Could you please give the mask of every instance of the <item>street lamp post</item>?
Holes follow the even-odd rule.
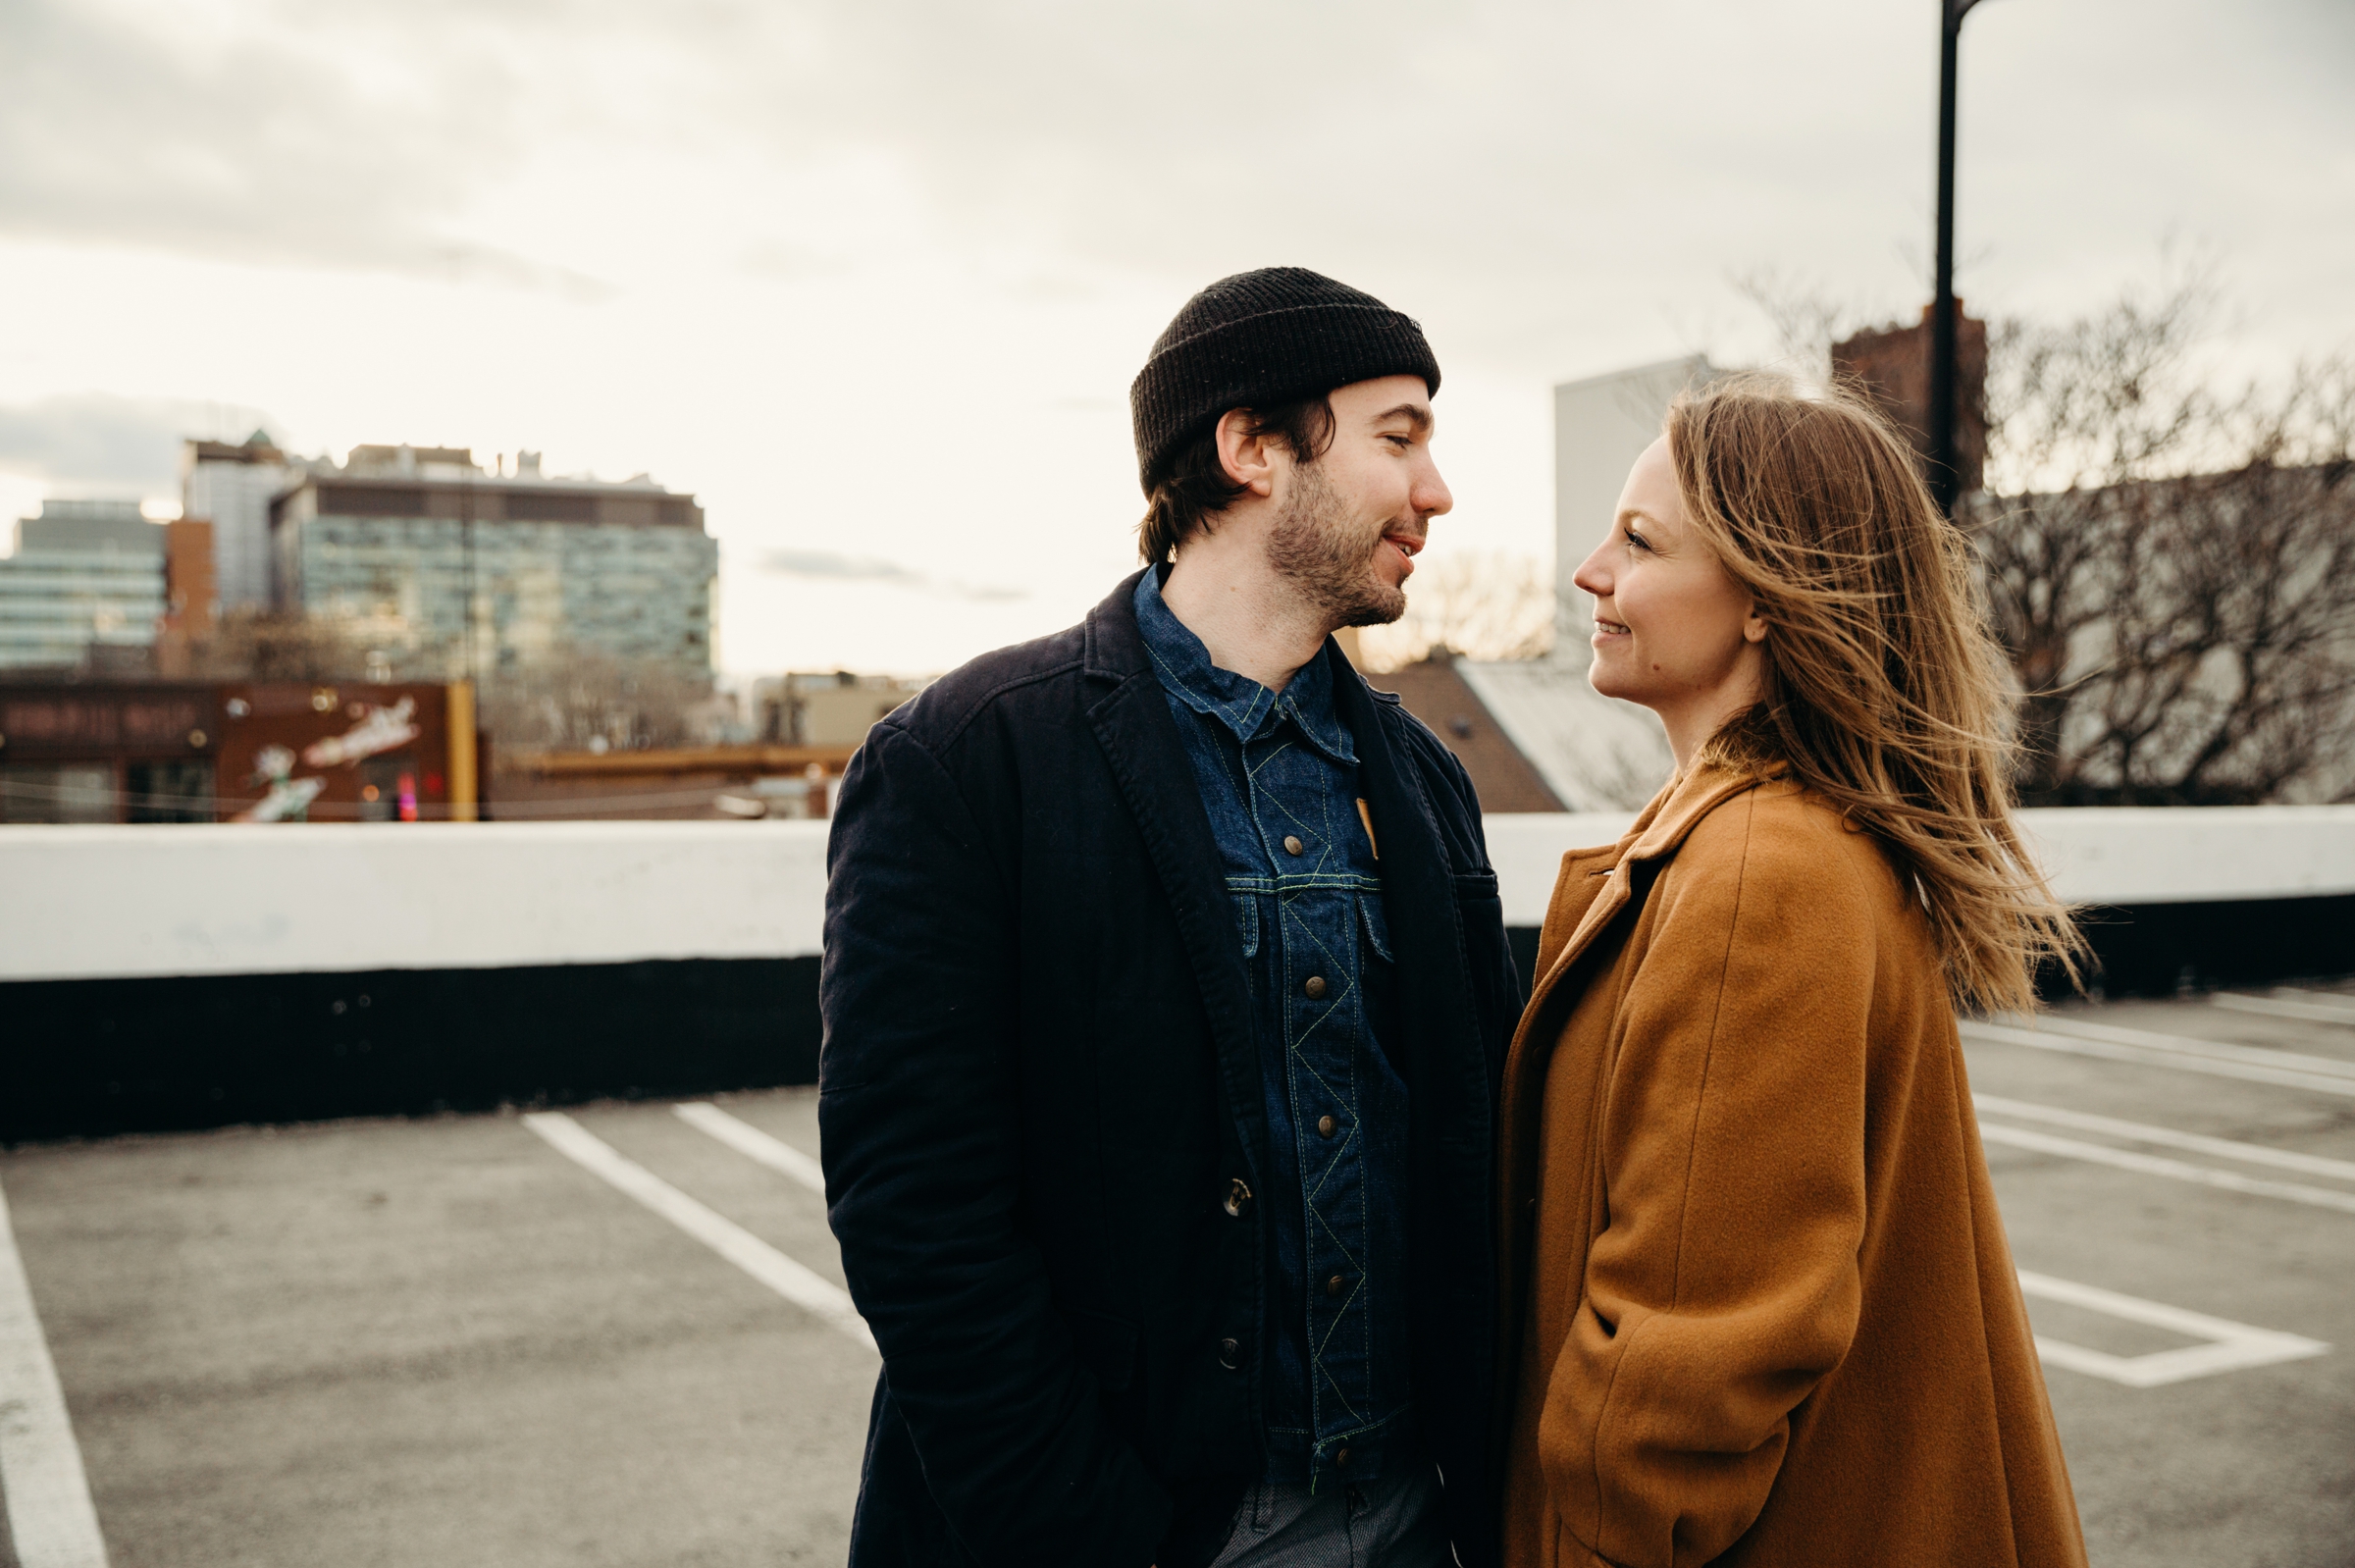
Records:
[[[1979,0],[1941,0],[1941,58],[1934,292],[1929,397],[1929,480],[1934,497],[1949,516],[1953,515],[1962,490],[1962,462],[1957,429],[1960,383],[1959,323],[1953,285],[1954,257],[1958,46],[1962,20]]]

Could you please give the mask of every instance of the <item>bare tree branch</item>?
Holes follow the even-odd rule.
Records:
[[[1366,628],[1361,635],[1361,653],[1372,669],[1388,670],[1416,661],[1439,650],[1477,659],[1522,659],[1540,656],[1550,647],[1554,616],[1554,592],[1550,574],[1535,557],[1475,551],[1446,554],[1419,567],[1406,582],[1407,609],[1401,620],[1388,626]]]

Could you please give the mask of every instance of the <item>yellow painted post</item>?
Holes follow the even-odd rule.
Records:
[[[462,680],[447,684],[445,695],[449,818],[454,821],[476,821],[478,797],[475,692],[471,681]]]

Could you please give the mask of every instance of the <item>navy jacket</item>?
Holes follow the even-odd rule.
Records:
[[[829,844],[819,1114],[830,1213],[851,1290],[883,1351],[851,1546],[851,1568],[976,1563],[1009,1568],[1195,1568],[1222,1544],[1242,1488],[1261,1472],[1262,1216],[1252,1197],[1267,1146],[1244,966],[1211,830],[1185,752],[1136,631],[1130,576],[1076,628],[974,659],[876,725],[846,775]],[[1519,995],[1475,795],[1459,763],[1395,699],[1373,692],[1329,643],[1339,708],[1357,741],[1396,957],[1400,1057],[1409,1081],[1411,1333],[1419,1431],[1443,1479],[1448,1522],[1465,1568],[1494,1561],[1492,1105]]]

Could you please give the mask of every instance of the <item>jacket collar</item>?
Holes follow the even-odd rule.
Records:
[[[1083,620],[1082,656],[1084,672],[1091,678],[1119,683],[1151,671],[1136,619],[1133,599],[1136,585],[1149,566],[1127,575]]]
[[[1738,773],[1718,768],[1702,767],[1673,776],[1640,814],[1621,839],[1621,862],[1660,861],[1673,855],[1702,818],[1730,796],[1786,771],[1779,763],[1760,773]]]
[[[1616,844],[1599,850],[1572,853],[1564,862],[1603,862],[1592,874],[1609,876],[1550,967],[1534,980],[1523,1031],[1547,992],[1635,896],[1640,881],[1647,888],[1662,863],[1671,859],[1698,824],[1725,801],[1761,783],[1761,775],[1705,767],[1675,775],[1647,806]],[[1784,770],[1779,765],[1768,770],[1764,777],[1779,776]]]

